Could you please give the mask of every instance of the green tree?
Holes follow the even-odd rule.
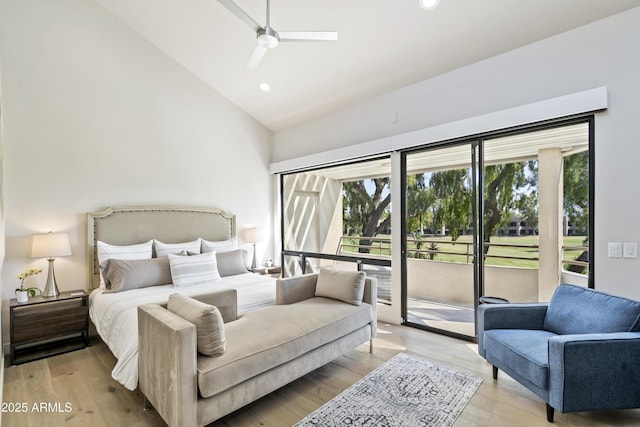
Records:
[[[407,230],[411,232],[418,230],[423,233],[425,225],[431,223],[433,219],[433,215],[430,209],[435,201],[435,195],[433,189],[427,186],[425,174],[415,174],[407,176]]]
[[[389,178],[378,178],[369,180],[373,187],[373,192],[367,191],[364,180],[343,182],[343,222],[345,234],[355,234],[364,237],[359,239],[359,246],[371,246],[373,236],[388,228],[391,219],[389,209],[391,198],[389,190]],[[369,247],[359,247],[358,253],[369,253]]]
[[[484,233],[483,240],[487,243],[498,228],[510,220],[511,213],[519,207],[530,209],[527,214],[533,218],[535,209],[535,200],[528,197],[528,193],[518,192],[530,184],[524,171],[527,162],[517,162],[486,166],[484,171],[485,183]],[[436,173],[431,174],[430,185],[433,189],[437,201],[435,208],[435,223],[438,228],[444,226],[448,227],[452,240],[457,240],[460,234],[460,230],[466,230],[471,222],[472,216],[471,183],[468,169],[455,169]]]
[[[565,214],[568,216],[572,223],[577,225],[584,230],[588,230],[589,216],[589,211],[588,207],[589,199],[589,151],[582,152],[567,156],[564,159],[563,175],[564,195],[563,206]]]
[[[440,228],[444,226],[448,227],[450,235],[453,241],[457,240],[460,235],[460,230],[467,230],[471,221],[471,192],[468,173],[467,169],[456,169],[439,172],[434,172],[430,178],[429,183],[434,192],[435,200],[435,205],[434,224],[436,228]]]
[[[537,159],[532,161],[528,161],[526,167],[526,183],[524,187],[517,190],[519,193],[516,203],[516,216],[520,217],[526,221],[528,227],[534,228],[534,229],[538,227],[538,199],[537,195],[538,175],[538,163]]]
[[[509,221],[511,214],[517,207],[519,198],[516,191],[527,184],[526,176],[524,172],[526,162],[515,162],[486,166],[484,171],[485,183],[484,231],[483,242],[489,243],[491,237],[497,229]],[[488,251],[489,247],[485,244],[484,251],[485,255]]]

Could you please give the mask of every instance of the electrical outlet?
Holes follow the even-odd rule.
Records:
[[[622,258],[623,254],[623,244],[618,242],[608,243],[608,257],[611,258]]]
[[[638,244],[636,243],[624,243],[623,246],[623,257],[626,258],[638,258]]]

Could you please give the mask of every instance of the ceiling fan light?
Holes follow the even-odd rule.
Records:
[[[440,0],[419,0],[419,4],[422,9],[428,11],[435,9],[439,4]]]
[[[257,41],[258,44],[266,48],[275,48],[278,44],[279,42],[277,38],[271,35],[265,34],[261,34],[263,35],[258,36]]]
[[[279,37],[277,32],[268,26],[258,31],[257,42],[260,46],[267,48],[275,48],[279,43]]]

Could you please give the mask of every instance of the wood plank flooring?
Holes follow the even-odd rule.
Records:
[[[454,426],[550,426],[546,420],[544,403],[501,371],[498,382],[492,381],[491,366],[478,355],[474,344],[410,328],[380,323],[373,354],[368,354],[368,344],[363,346],[261,399],[213,423],[210,427],[232,427],[255,426],[276,427],[291,426],[399,352],[404,352],[474,374],[482,378],[483,382],[456,422]],[[145,427],[166,425],[156,412],[143,410],[143,398],[139,391],[130,392],[110,377],[116,360],[103,342],[95,340],[89,348],[17,366],[5,368],[3,397],[6,411],[11,403],[27,403],[27,413],[6,412],[2,414],[3,425],[8,427],[77,426],[109,426]],[[554,426],[640,426],[640,409],[566,414],[556,413]],[[52,405],[40,409],[39,402]],[[67,413],[65,406],[67,402],[71,405]]]

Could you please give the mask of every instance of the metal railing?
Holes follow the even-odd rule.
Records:
[[[473,262],[473,242],[449,242],[438,239],[426,239],[407,238],[407,254],[409,258],[434,260],[437,255],[442,255],[464,259],[467,264]],[[391,245],[391,238],[379,236],[369,237],[352,236],[342,235],[340,239],[336,254],[351,254],[372,255],[386,257],[390,257]],[[485,243],[486,250],[485,259],[501,259],[517,261],[538,262],[539,245],[535,244],[495,243]],[[562,245],[563,256],[562,263],[569,266],[575,266],[579,269],[585,269],[589,267],[589,261],[582,259],[570,259],[565,256],[566,251],[579,251],[583,254],[588,254],[589,248],[585,246],[569,245]],[[491,252],[491,248],[510,249],[522,252],[530,251],[531,255],[526,256],[522,255],[496,254]],[[370,244],[361,244],[368,241]]]

